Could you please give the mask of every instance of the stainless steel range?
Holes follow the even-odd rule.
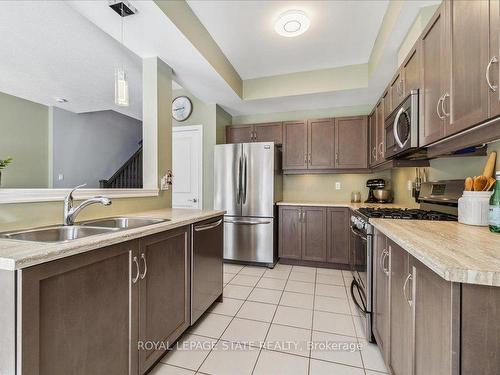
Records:
[[[372,285],[373,279],[372,275],[373,265],[373,227],[369,222],[369,218],[377,218],[411,220],[457,221],[458,198],[462,195],[464,180],[446,180],[448,181],[426,182],[422,184],[419,201],[421,209],[379,208],[361,208],[352,212],[351,218],[350,261],[350,266],[353,278],[350,288],[352,299],[365,318],[366,336],[370,342],[374,342],[372,331]]]

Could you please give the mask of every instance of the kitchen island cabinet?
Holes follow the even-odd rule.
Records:
[[[412,245],[416,240],[401,239],[401,229],[396,233],[387,229],[397,226],[393,221],[376,220],[376,225],[374,247],[373,332],[386,364],[394,375],[469,375],[478,374],[491,375],[498,374],[500,345],[500,329],[498,323],[500,319],[500,287],[448,281],[410,253],[418,254]],[[389,266],[390,272],[390,293],[388,297],[384,282],[384,274]],[[408,250],[394,242],[389,235],[408,244]],[[384,307],[389,303],[391,309],[385,314]],[[383,228],[389,233],[387,236],[378,229]],[[416,225],[428,226],[428,223],[416,223]],[[385,250],[389,250],[389,256],[383,256]],[[445,225],[460,225],[457,223],[446,223]],[[407,227],[403,222],[399,227]]]
[[[143,374],[163,355],[165,351],[189,326],[189,227],[186,226],[140,239],[28,268],[21,271],[22,321],[22,374],[33,374]]]
[[[191,254],[199,252],[191,246],[191,233],[198,224],[210,221],[222,222],[223,211],[210,211],[165,209],[143,213],[142,216],[169,219],[165,222],[59,243],[41,243],[0,239],[1,258],[0,281],[3,290],[0,296],[2,306],[1,321],[5,326],[0,331],[0,374],[46,375],[69,374],[117,374],[142,375],[149,371],[191,324],[191,277],[208,269],[200,263],[197,271],[192,272]],[[211,264],[218,262],[220,267],[209,267],[219,271],[220,287],[217,294],[211,286],[212,301],[222,297],[222,240],[208,240],[203,247],[215,255],[210,258]],[[223,238],[222,225],[217,232],[218,239]],[[200,310],[210,306],[198,304]]]

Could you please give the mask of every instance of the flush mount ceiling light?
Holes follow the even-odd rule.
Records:
[[[279,35],[287,37],[294,37],[302,34],[306,32],[310,25],[310,21],[308,17],[305,12],[298,10],[290,10],[281,14],[275,24],[275,30]]]
[[[54,100],[59,103],[66,103],[69,101],[65,98],[59,97],[55,97]]]

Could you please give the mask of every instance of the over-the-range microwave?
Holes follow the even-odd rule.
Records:
[[[385,120],[385,158],[406,157],[418,149],[418,144],[419,126],[418,115],[419,95],[418,90],[412,90],[410,94],[403,101]]]

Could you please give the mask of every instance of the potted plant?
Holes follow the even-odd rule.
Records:
[[[11,157],[7,157],[7,159],[3,159],[5,160],[0,159],[0,187],[1,185],[1,178],[2,170],[6,168],[12,162],[13,158]]]

